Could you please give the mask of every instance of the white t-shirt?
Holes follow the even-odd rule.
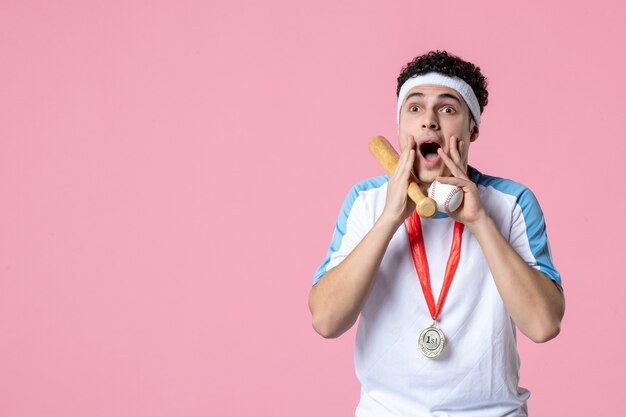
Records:
[[[526,402],[530,393],[519,385],[519,357],[517,352],[515,327],[498,292],[479,244],[466,228],[463,233],[460,262],[438,322],[447,340],[444,352],[437,358],[426,358],[418,348],[418,335],[432,322],[412,260],[406,227],[402,226],[395,233],[383,258],[373,286],[360,315],[354,356],[356,373],[362,387],[360,401],[356,411],[357,417],[414,416],[488,417],[526,416]],[[483,204],[503,235],[526,262],[561,285],[560,277],[551,260],[543,215],[535,197],[529,189],[513,181],[484,175],[470,167],[472,179],[477,185]],[[331,245],[326,258],[315,274],[314,284],[346,257],[372,227],[384,208],[388,177],[377,177],[355,185],[346,199],[339,215]],[[452,241],[453,219],[439,212],[434,218],[421,220],[433,294],[437,302]]]

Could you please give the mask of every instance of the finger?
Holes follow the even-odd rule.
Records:
[[[416,157],[416,151],[413,149],[411,149],[408,156],[407,165],[408,169],[407,170],[407,180],[411,180],[414,174],[413,173],[413,168]]]
[[[390,175],[390,180],[396,181],[406,176],[405,172],[408,160],[410,153],[410,148],[408,145],[401,153],[395,168],[391,176]],[[410,144],[410,140],[408,143]]]
[[[452,135],[451,139],[450,150],[450,155],[453,162],[459,166],[462,166],[462,160],[459,148],[463,142],[457,137]]]
[[[459,165],[463,168],[463,172],[467,173],[467,155],[465,151],[466,149],[466,142],[464,141],[460,141],[459,144],[459,152],[461,156],[461,161],[463,162]]]
[[[413,136],[409,136],[409,142],[408,144],[410,149],[408,158],[407,162],[409,174],[409,178],[414,172],[414,165],[416,158],[416,141],[415,141]]]
[[[407,140],[407,143],[405,151],[407,151],[409,154],[410,152],[410,151],[415,149],[415,147],[416,143],[413,137],[414,136],[409,136]]]
[[[454,177],[437,177],[437,180],[439,183],[446,184],[454,185],[462,188],[468,185],[474,184],[470,181],[470,180],[462,178]]]
[[[405,164],[401,172],[400,173],[401,179],[408,182],[410,181],[413,173],[413,169],[415,158],[416,157],[415,150],[411,149],[410,149],[407,154]]]
[[[398,176],[401,178],[406,178],[408,174],[406,173],[412,171],[413,164],[414,160],[414,149],[415,143],[413,137],[409,135],[406,147],[402,153],[401,160],[398,165]],[[413,157],[410,156],[413,154]]]
[[[395,178],[399,175],[398,174],[402,169],[406,156],[406,149],[404,149],[399,155],[396,165],[391,175],[390,176],[390,180],[391,178]]]
[[[456,164],[454,162],[440,147],[437,151],[439,156],[441,157],[444,162],[444,163],[449,169],[452,175],[456,177],[463,178],[467,178],[461,168]]]

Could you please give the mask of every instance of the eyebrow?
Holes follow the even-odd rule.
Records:
[[[444,98],[450,98],[455,100],[460,104],[462,103],[461,102],[458,97],[448,93],[443,93],[436,96],[441,99]],[[419,92],[415,92],[411,94],[405,99],[405,103],[412,97],[416,96],[417,97],[423,98],[425,96],[423,93]]]

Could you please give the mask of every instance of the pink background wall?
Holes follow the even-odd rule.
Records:
[[[352,416],[359,392],[352,365],[353,330],[339,340],[325,341],[312,332],[306,301],[314,270],[323,259],[342,199],[354,181],[382,173],[367,151],[366,142],[376,133],[395,139],[395,79],[403,63],[429,49],[446,49],[479,64],[490,80],[490,102],[484,114],[480,139],[472,147],[471,162],[485,172],[514,178],[533,188],[545,210],[554,258],[563,276],[568,307],[560,338],[537,346],[520,336],[523,385],[534,391],[529,405],[534,416],[613,416],[621,408],[624,371],[624,227],[625,198],[622,189],[626,137],[623,130],[626,63],[624,1],[440,2],[305,2],[109,1],[1,1],[0,12],[0,416]]]

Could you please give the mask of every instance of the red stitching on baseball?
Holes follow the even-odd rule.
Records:
[[[449,204],[452,198],[453,197],[459,192],[462,190],[458,187],[456,187],[448,196],[444,204],[444,208],[446,212],[449,212]]]

